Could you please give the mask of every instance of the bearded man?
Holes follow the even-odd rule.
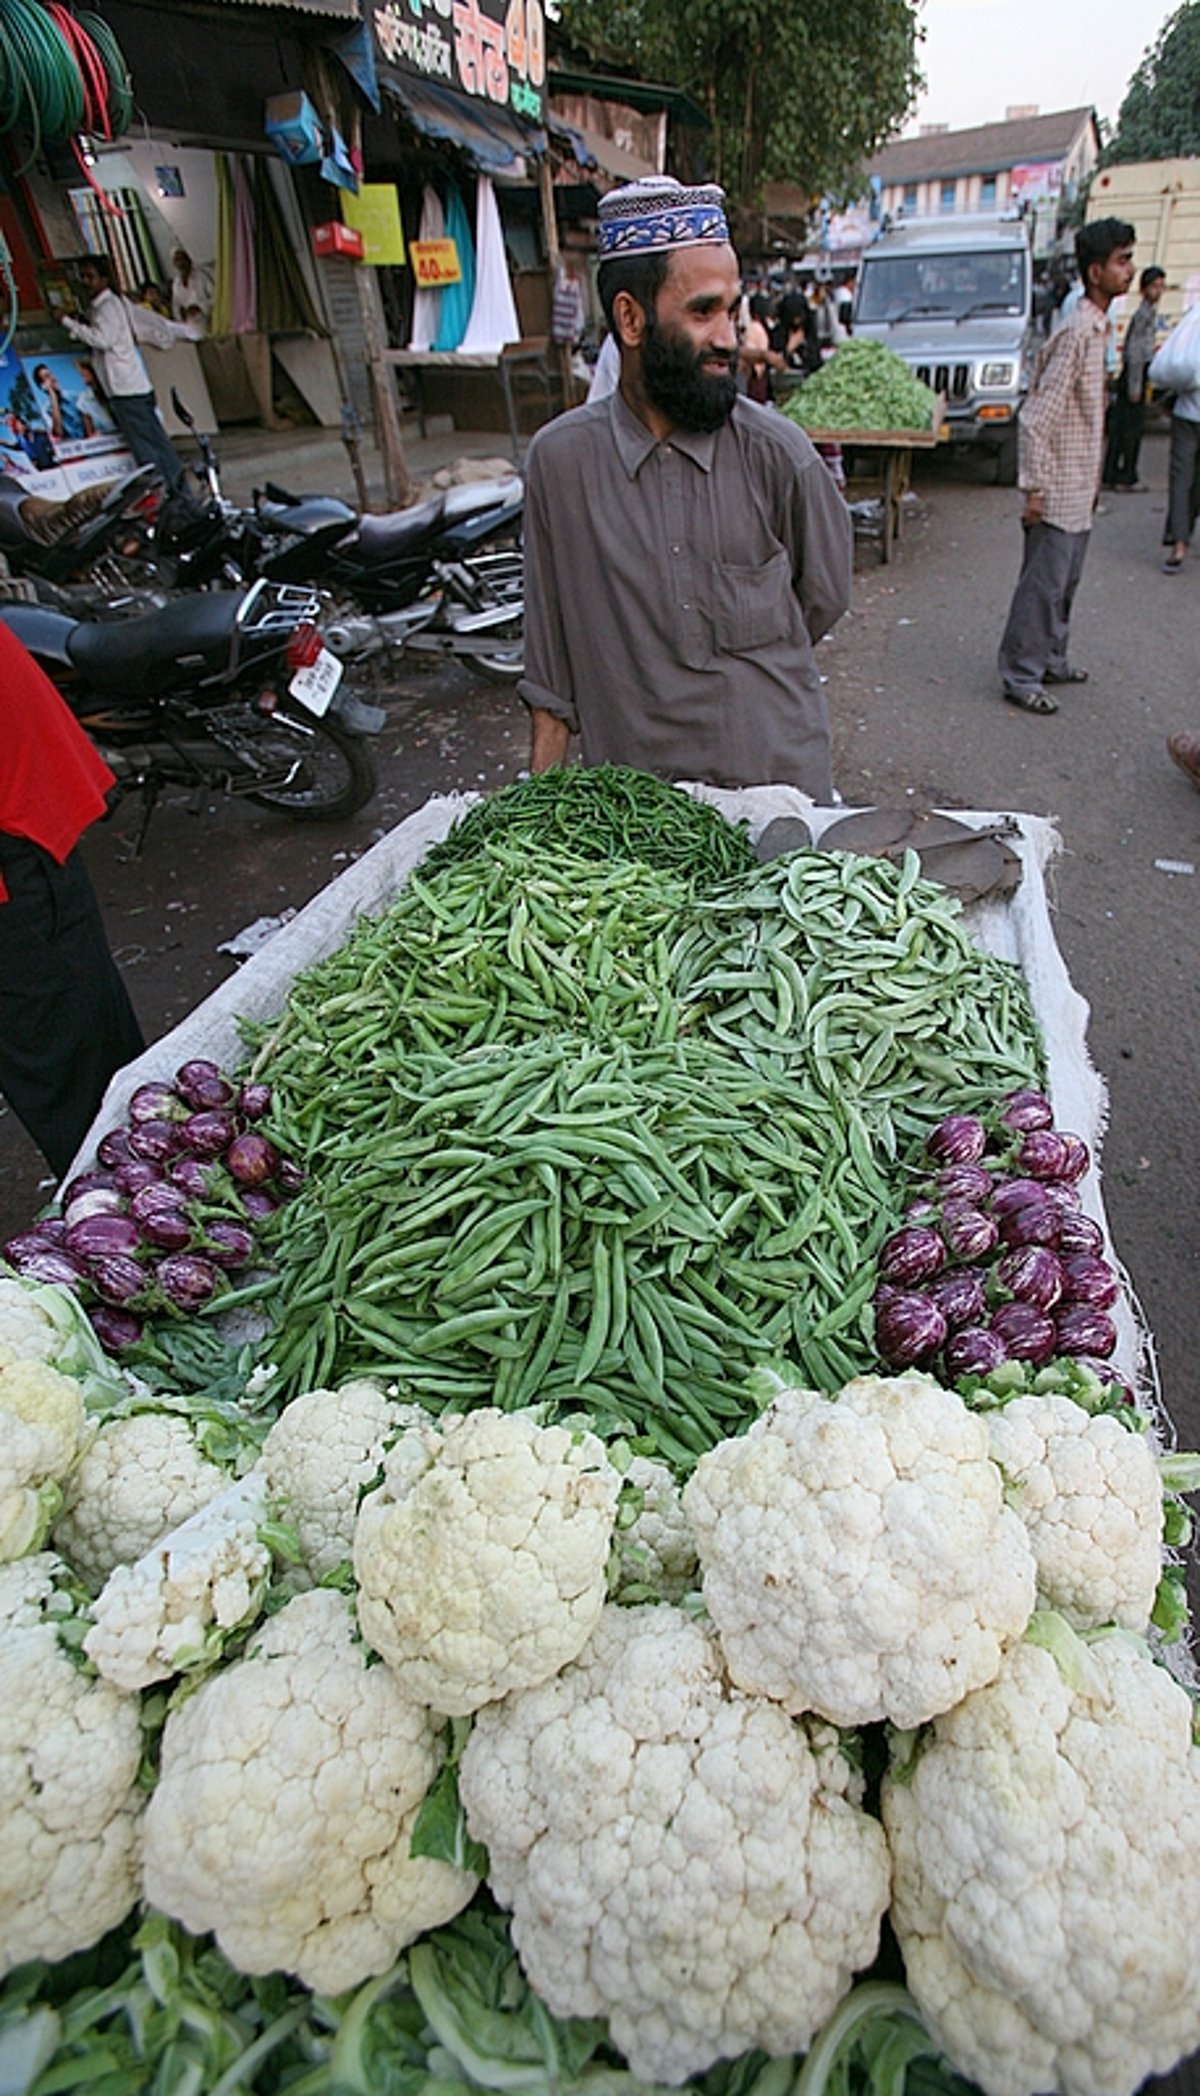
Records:
[[[600,295],[622,363],[618,390],[562,416],[536,434],[527,457],[525,522],[525,675],[519,688],[532,719],[531,770],[563,763],[577,734],[583,764],[620,763],[665,776],[727,787],[788,782],[824,805],[833,800],[828,713],[813,648],[849,606],[853,535],[846,502],[807,437],[793,422],[737,393],[739,277],[718,187],[686,188],[666,176],[651,176],[609,193],[600,201]]]

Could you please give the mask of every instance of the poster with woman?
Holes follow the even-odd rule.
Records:
[[[21,354],[10,349],[0,356],[0,472],[19,478],[32,491],[51,499],[63,498],[83,487],[109,480],[134,466],[101,395],[94,367],[86,356],[59,352]]]

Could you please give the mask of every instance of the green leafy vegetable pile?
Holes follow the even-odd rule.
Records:
[[[927,431],[932,429],[936,398],[931,389],[915,378],[901,358],[880,342],[854,338],[842,345],[824,367],[788,398],[782,411],[804,428],[870,432]]]

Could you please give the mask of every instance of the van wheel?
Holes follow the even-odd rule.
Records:
[[[1018,476],[1018,442],[1017,433],[1015,429],[1007,433],[997,451],[994,478],[995,485],[1011,487],[1016,485]]]

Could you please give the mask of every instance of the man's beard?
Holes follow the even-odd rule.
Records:
[[[703,371],[704,355],[697,353],[684,335],[664,331],[656,319],[649,318],[643,338],[641,376],[647,399],[677,427],[689,432],[713,432],[728,420],[738,393],[733,358],[730,354],[728,372],[715,377]]]

